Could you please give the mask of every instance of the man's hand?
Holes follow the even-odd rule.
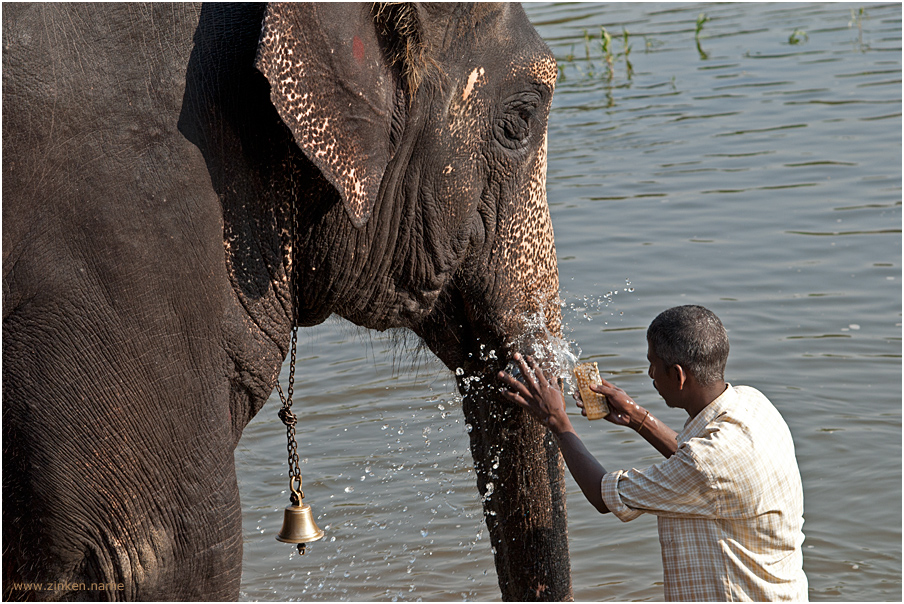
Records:
[[[604,418],[615,424],[629,427],[636,431],[665,457],[670,457],[677,449],[677,434],[670,428],[662,423],[645,409],[637,404],[620,388],[602,378],[600,385],[591,385],[591,390],[607,397],[610,413]],[[580,394],[576,391],[573,396],[578,401],[578,405],[582,410],[582,414],[586,416]]]
[[[533,358],[527,357],[531,369],[519,353],[514,353],[513,358],[518,364],[525,383],[520,382],[507,372],[499,372],[498,378],[509,389],[501,391],[504,398],[526,409],[555,435],[566,464],[589,502],[601,513],[609,512],[602,497],[601,481],[606,472],[602,465],[591,455],[577,435],[566,413],[564,397],[556,382],[550,383]]]
[[[626,426],[636,430],[646,413],[645,409],[636,404],[624,390],[601,378],[601,384],[589,386],[593,391],[606,396],[610,412],[605,419],[617,425]],[[577,401],[577,405],[582,411],[582,415],[587,416],[579,391],[575,390],[574,397]]]
[[[532,357],[527,357],[527,364],[520,353],[514,353],[513,358],[518,364],[525,383],[522,383],[506,372],[500,371],[496,377],[509,389],[502,391],[502,396],[508,400],[526,409],[545,426],[557,434],[566,431],[572,430],[571,422],[567,417],[563,395],[556,381],[550,383],[546,378],[542,370]]]

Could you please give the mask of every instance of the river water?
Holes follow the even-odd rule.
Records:
[[[762,390],[783,414],[794,436],[805,493],[804,560],[812,600],[902,600],[901,525],[901,277],[901,6],[897,4],[617,4],[527,4],[525,10],[560,62],[560,75],[549,125],[548,195],[556,236],[567,336],[583,360],[597,360],[603,374],[679,431],[686,416],[663,405],[646,374],[644,329],[659,311],[678,304],[699,303],[717,312],[729,331],[731,349],[726,378]],[[290,546],[274,541],[287,499],[285,436],[275,395],[246,430],[235,454],[244,509],[245,546],[243,600],[499,600],[499,594],[461,410],[451,373],[398,336],[366,332],[336,318],[300,333],[296,405],[300,412],[298,439],[305,494],[326,537],[300,558]],[[568,514],[576,600],[660,600],[662,575],[655,517],[645,516],[626,524],[596,513],[568,476]],[[608,470],[653,464],[659,455],[634,434],[603,421],[587,422],[572,407],[578,432]],[[601,25],[611,34],[612,72],[599,45]]]

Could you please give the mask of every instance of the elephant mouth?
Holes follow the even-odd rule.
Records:
[[[442,291],[432,309],[413,329],[435,355],[458,376],[464,375],[477,375],[498,369],[509,354],[505,334],[500,324],[490,318],[490,313],[481,310],[469,301],[459,288],[450,282]]]
[[[570,346],[551,323],[544,307],[540,305],[533,311],[519,310],[516,305],[500,305],[504,310],[488,309],[472,301],[453,282],[441,291],[431,312],[423,316],[412,329],[435,355],[460,378],[467,375],[469,381],[465,385],[489,375],[489,384],[495,384],[495,373],[509,366],[512,354],[518,352],[535,357],[548,374],[563,377],[573,366],[577,359]]]

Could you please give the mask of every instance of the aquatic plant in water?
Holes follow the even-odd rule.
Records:
[[[805,31],[798,28],[795,28],[788,38],[788,43],[791,45],[797,45],[809,40],[807,33]]]
[[[869,48],[863,44],[863,20],[866,15],[865,9],[861,6],[856,12],[852,7],[851,12],[851,19],[848,24],[849,29],[856,26],[858,31],[858,37],[857,41],[858,47],[861,52],[865,52],[865,50]]]
[[[700,13],[697,18],[695,32],[695,44],[701,59],[705,60],[709,58],[709,53],[703,50],[701,45],[700,38],[705,23],[709,22],[710,18],[704,13]]]
[[[612,47],[611,36],[605,28],[602,25],[600,28],[601,32],[600,39],[601,50],[608,69],[608,77],[607,79],[611,81],[614,75],[614,59],[612,51]]]
[[[632,78],[634,70],[632,65],[629,59],[631,48],[629,44],[629,34],[628,30],[623,28],[623,39],[624,49],[623,54],[625,59],[626,67],[627,78],[630,80]]]
[[[612,36],[604,26],[600,26],[599,44],[602,62],[606,65],[600,76],[611,82],[615,76],[615,63],[619,58],[624,57],[626,69],[626,77],[630,80],[634,74],[634,69],[630,59],[631,47],[629,43],[630,33],[624,27],[621,36],[623,43],[623,51],[616,53],[613,49]],[[596,72],[592,50],[594,46],[593,41],[598,39],[585,29],[583,35],[585,54],[586,72],[576,60],[574,52],[573,43],[568,54],[558,60],[559,82],[567,79],[566,67],[570,67],[580,75],[591,79],[596,76]],[[653,43],[647,40],[646,45],[647,50],[653,47]]]

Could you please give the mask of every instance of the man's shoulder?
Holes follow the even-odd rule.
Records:
[[[743,386],[729,386],[734,391],[731,396],[724,397],[718,409],[714,409],[714,415],[708,419],[704,428],[695,438],[688,439],[697,456],[706,455],[705,450],[718,458],[729,457],[735,459],[742,459],[763,454],[762,444],[771,442],[777,437],[790,440],[790,433],[786,423],[778,410],[767,397],[754,387]]]
[[[731,386],[733,392],[724,398],[700,434],[684,443],[683,457],[688,460],[705,475],[710,484],[720,492],[720,512],[724,517],[747,518],[766,500],[774,500],[797,506],[800,481],[791,433],[781,415],[768,398],[756,389],[748,386]]]
[[[687,424],[685,435],[689,437],[716,433],[722,430],[730,430],[734,426],[746,431],[765,420],[770,421],[781,417],[771,402],[765,395],[755,388],[743,385],[735,386],[728,384],[725,392],[714,401],[696,418]]]
[[[761,400],[767,402],[771,405],[772,404],[766,396],[760,391],[754,387],[743,385],[733,386],[732,387],[737,394],[739,399],[743,401],[746,400]]]
[[[740,416],[747,421],[759,423],[765,423],[770,426],[777,424],[783,426],[787,426],[784,419],[779,411],[768,397],[754,387],[741,385],[733,388],[737,394],[736,405],[732,412]]]
[[[725,408],[722,413],[709,424],[710,442],[715,458],[723,462],[730,460],[734,465],[760,464],[767,459],[778,460],[777,463],[787,465],[793,462],[796,468],[793,440],[789,427],[779,411],[767,397],[755,388],[747,386],[735,386],[734,389],[737,395],[733,403]]]

